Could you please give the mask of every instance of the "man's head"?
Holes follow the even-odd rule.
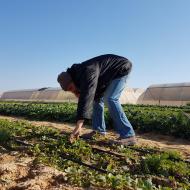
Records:
[[[57,80],[61,87],[64,91],[69,91],[73,93],[74,93],[78,98],[80,94],[79,93],[79,92],[76,87],[72,80],[71,75],[70,77],[69,73],[65,72],[63,72],[59,74]]]

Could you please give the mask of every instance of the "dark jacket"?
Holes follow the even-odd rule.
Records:
[[[69,73],[73,81],[80,93],[79,102],[78,100],[77,116],[77,120],[84,119],[90,119],[91,117],[91,110],[93,106],[93,100],[97,101],[103,96],[106,89],[111,82],[113,80],[129,74],[131,70],[132,66],[132,63],[126,58],[117,55],[109,54],[105,54],[107,55],[102,55],[83,62],[79,64],[75,64],[70,68],[68,68],[67,72]]]

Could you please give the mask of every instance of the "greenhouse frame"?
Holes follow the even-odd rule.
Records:
[[[173,84],[165,84],[153,85],[149,86],[146,90],[138,88],[128,88],[130,87],[125,88],[121,95],[120,100],[121,104],[142,104],[157,105],[180,106],[185,105],[190,102],[190,83],[177,83]],[[0,98],[1,100],[5,100],[36,101],[59,102],[77,102],[77,99],[72,93],[63,91],[61,88],[49,88],[44,87],[46,88],[35,89],[10,91],[4,92]]]

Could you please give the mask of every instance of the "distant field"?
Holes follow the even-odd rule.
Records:
[[[190,139],[190,122],[189,118],[190,108],[189,106],[178,107],[160,106],[131,105],[130,105],[123,105],[123,108],[130,121],[136,130],[139,130],[143,132],[151,132],[153,131],[161,134],[170,135],[187,139]],[[76,112],[77,108],[77,104],[73,103],[59,103],[53,102],[55,103],[43,102],[14,102],[8,101],[10,102],[0,102],[0,114],[10,116],[23,116],[29,119],[35,119],[49,121],[55,121],[64,122],[75,123]],[[105,119],[106,123],[109,128],[113,128],[113,123],[109,115],[107,108],[105,110]]]
[[[111,140],[116,138],[117,136],[113,131],[109,131],[108,138],[98,138],[98,136],[90,140],[83,138],[79,139],[71,144],[68,139],[69,135],[73,129],[73,125],[76,121],[75,119],[77,107],[77,103],[10,102],[2,102],[0,104],[0,172],[1,178],[0,189],[56,189],[79,190],[91,189],[94,190],[131,190],[135,189],[144,190],[190,190],[190,155],[189,151],[190,125],[189,115],[190,111],[190,106],[179,107],[136,105],[123,105],[123,109],[137,132],[137,140],[138,144],[136,146],[128,147],[114,145]],[[109,116],[107,108],[105,110],[105,118],[107,126],[111,126],[113,122]],[[89,129],[87,128],[83,132],[87,133]],[[175,138],[180,137],[180,139]]]

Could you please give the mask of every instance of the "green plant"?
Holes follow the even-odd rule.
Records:
[[[136,189],[156,189],[154,190],[165,189],[171,190],[175,188],[172,183],[159,183],[155,180],[153,180],[155,176],[161,181],[167,182],[167,178],[174,181],[181,190],[190,189],[190,164],[183,162],[181,155],[177,152],[169,151],[161,153],[160,152],[152,154],[148,153],[143,154],[134,150],[120,146],[110,146],[109,149],[125,155],[125,157],[118,157],[117,154],[113,155],[99,151],[95,151],[90,144],[83,140],[77,140],[74,144],[70,144],[66,135],[60,135],[58,130],[43,126],[37,127],[32,125],[27,122],[19,121],[9,121],[0,119],[0,134],[6,134],[4,140],[6,141],[1,140],[0,145],[7,147],[18,148],[23,145],[22,141],[27,145],[28,143],[28,148],[26,147],[26,152],[36,157],[34,164],[43,163],[57,168],[65,172],[64,182],[74,185],[85,187],[93,187],[97,189],[100,187],[106,189],[115,189],[119,190]],[[145,146],[144,149],[153,150]],[[102,145],[102,148],[107,148]]]
[[[133,105],[132,105],[123,105],[123,108],[127,116],[134,127],[136,129],[143,132],[147,132],[154,131],[158,133],[171,135],[188,139],[190,138],[190,121],[184,114],[184,112],[190,112],[190,108],[188,106],[180,107],[158,106]],[[24,102],[0,102],[0,114],[5,115],[11,115],[22,116],[28,118],[28,119],[43,120],[57,121],[74,123],[76,116],[77,105],[73,103],[54,103],[30,102],[32,103]],[[105,110],[105,117],[106,123],[108,127],[113,128],[113,123],[109,115],[107,108]]]

